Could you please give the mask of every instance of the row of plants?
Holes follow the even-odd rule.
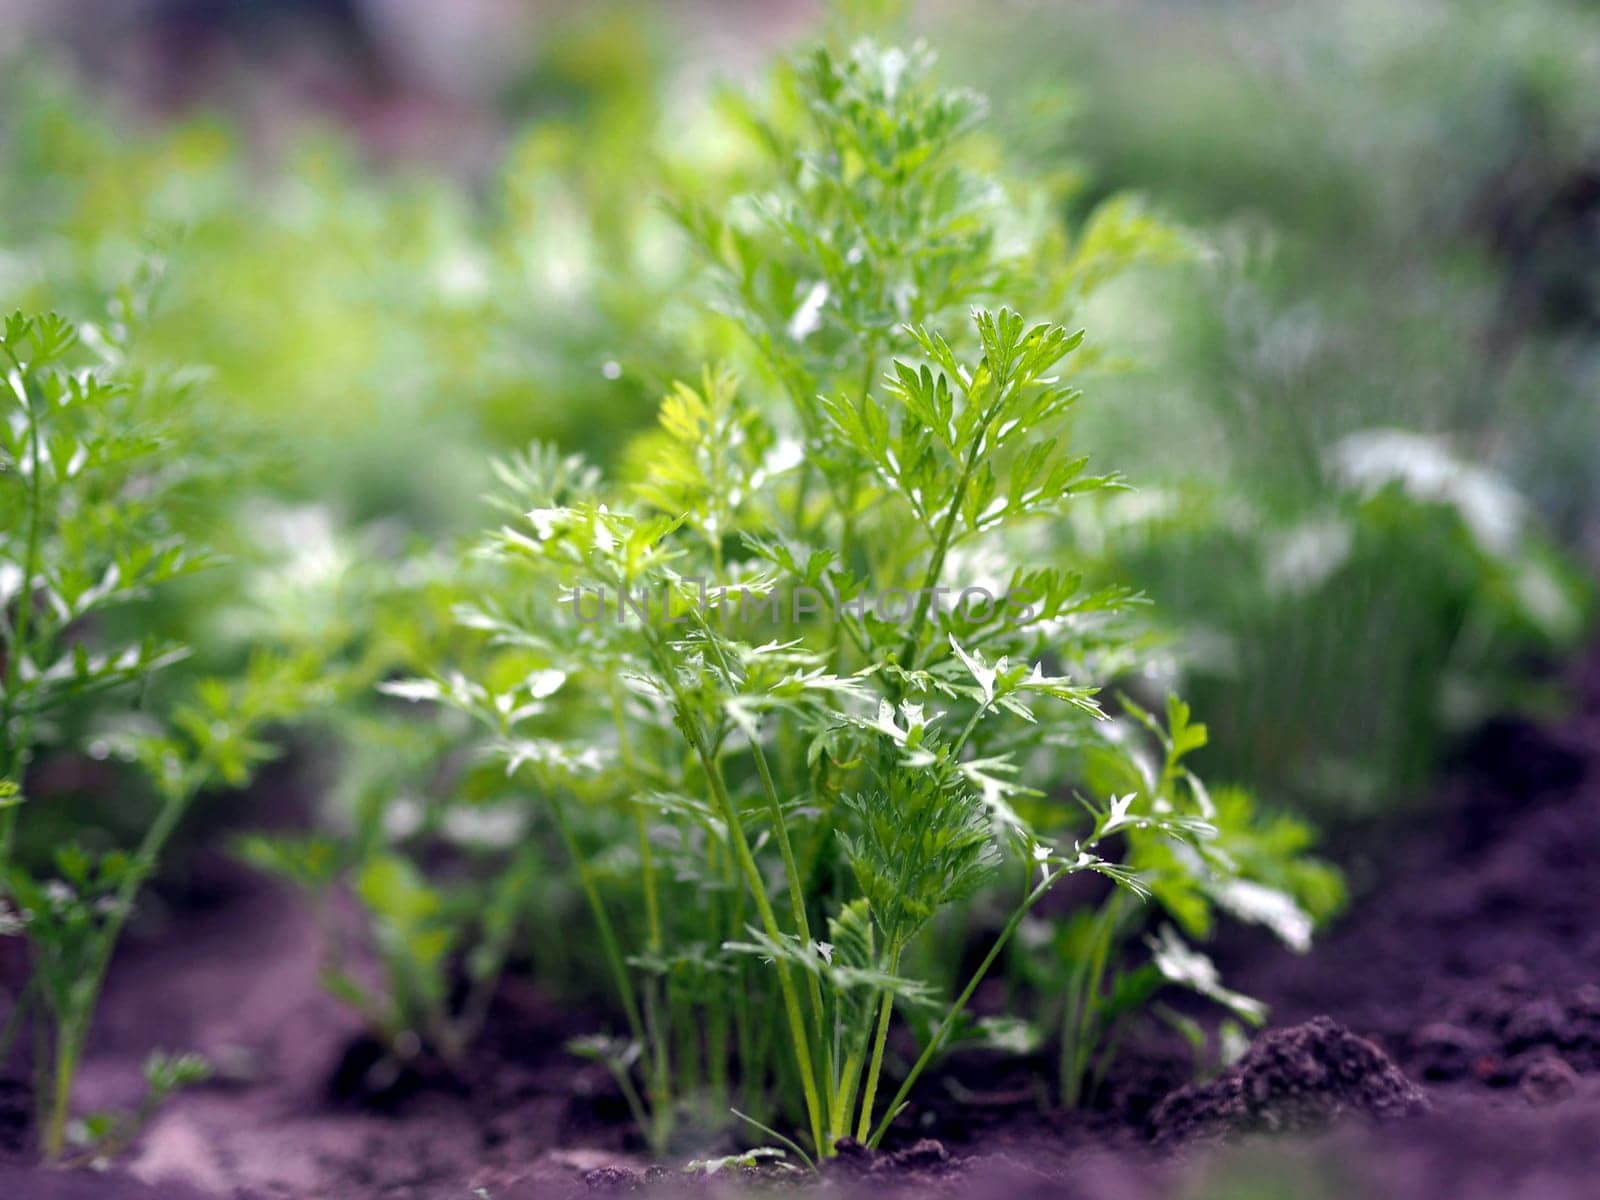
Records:
[[[604,1064],[653,1150],[703,1145],[730,1127],[814,1161],[849,1136],[876,1145],[940,1057],[966,1047],[1056,1054],[1059,1102],[1088,1103],[1140,1023],[1160,1019],[1201,1040],[1180,991],[1219,1006],[1233,1023],[1208,1062],[1266,1013],[1227,986],[1201,948],[1221,917],[1262,925],[1300,952],[1344,896],[1303,821],[1239,788],[1202,782],[1207,730],[1172,691],[1197,668],[1194,605],[1164,617],[1139,590],[1200,564],[1233,615],[1264,595],[1306,597],[1327,577],[1327,543],[1282,545],[1264,586],[1254,543],[1236,579],[1219,578],[1216,530],[1251,531],[1248,490],[1135,490],[1082,454],[1103,432],[1119,463],[1143,416],[1095,410],[1095,395],[1125,393],[1112,344],[1074,326],[1121,303],[1206,260],[1207,240],[1115,195],[1068,222],[1060,180],[1006,170],[977,95],[938,86],[928,50],[837,39],[778,68],[756,100],[728,99],[709,117],[728,152],[661,150],[662,214],[637,204],[637,175],[571,170],[584,130],[537,129],[517,141],[494,220],[480,224],[442,187],[356,188],[345,169],[300,184],[288,222],[238,204],[239,169],[204,128],[135,152],[62,138],[59,95],[29,105],[11,266],[32,295],[58,289],[80,310],[168,183],[199,153],[202,185],[175,185],[192,227],[170,245],[170,283],[129,287],[93,321],[17,315],[4,330],[8,417],[0,450],[0,607],[4,613],[4,920],[29,951],[0,1046],[34,1068],[40,1149],[49,1157],[114,1153],[167,1092],[205,1073],[193,1057],[157,1055],[141,1110],[69,1121],[74,1081],[115,946],[189,809],[206,793],[241,790],[298,728],[337,763],[311,832],[241,837],[234,853],[301,886],[326,921],[325,986],[360,1013],[387,1053],[380,1074],[426,1060],[462,1067],[511,968],[574,996],[605,996],[609,1022],[572,1049]],[[1375,467],[1349,452],[1344,564],[1436,550],[1451,588],[1432,627],[1458,639],[1459,600],[1518,599],[1521,541],[1474,542],[1470,464],[1430,474],[1436,492]],[[37,200],[141,162],[127,210],[62,235]],[[502,524],[458,551],[438,536],[461,525],[483,447],[537,432],[562,438],[501,456],[492,471]],[[33,791],[49,759],[95,763],[90,788],[115,796],[115,819],[90,823],[82,799]],[[264,332],[213,283],[243,275],[329,305],[276,305],[284,326]],[[363,463],[433,461],[431,470],[334,479],[326,446]],[[583,210],[594,268],[556,254]],[[1005,971],[1008,1010],[971,1009],[981,982]],[[155,365],[218,349],[217,374]],[[593,962],[560,933],[581,920],[602,951]],[[1469,536],[1440,546],[1440,501]],[[1491,624],[1477,634],[1499,652],[1522,634]],[[308,420],[350,394],[356,402],[329,426]],[[1074,874],[1103,881],[1044,904]],[[357,937],[340,917],[347,896],[365,915]],[[638,428],[650,395],[665,393],[654,428]],[[1273,711],[1247,727],[1265,737],[1287,714]],[[1270,679],[1281,664],[1250,660],[1248,679]],[[1431,693],[1402,715],[1425,725]],[[1222,758],[1247,782],[1253,759]]]
[[[1541,534],[1541,515],[1578,540],[1595,490],[1579,448],[1591,441],[1593,348],[1554,261],[1581,230],[1553,207],[1583,169],[1588,94],[1559,49],[1588,45],[1593,29],[1565,0],[1540,0],[1524,18],[1430,4],[1401,24],[1357,0],[1275,19],[1272,45],[1319,48],[1305,63],[1263,45],[1233,10],[1169,23],[1075,13],[1012,21],[964,23],[948,41],[1000,97],[1001,137],[978,136],[973,159],[1007,162],[1019,213],[1081,230],[1077,280],[1119,263],[1119,238],[1135,227],[1148,268],[1077,297],[1115,356],[1084,421],[1090,442],[1139,479],[1139,489],[1082,507],[1074,565],[1100,583],[1132,577],[1158,602],[1149,619],[1170,641],[1170,666],[1226,733],[1210,756],[1224,772],[1328,819],[1369,818],[1419,785],[1462,729],[1507,704],[1549,704],[1527,668],[1571,649],[1591,608],[1587,589]],[[155,245],[173,268],[142,343],[159,359],[200,361],[281,449],[273,490],[330,508],[334,527],[380,520],[388,544],[472,528],[479,489],[448,484],[537,436],[614,463],[663,390],[726,352],[725,334],[684,303],[693,262],[657,197],[721,198],[759,182],[765,161],[736,104],[686,105],[649,14],[610,4],[552,33],[507,112],[535,96],[559,114],[511,128],[502,164],[464,185],[406,166],[374,178],[357,150],[324,130],[261,166],[227,123],[207,116],[132,136],[33,56],[4,77],[0,282],[17,303],[90,313]],[[1118,189],[1143,189],[1195,227],[1155,223]],[[1360,111],[1321,103],[1341,72],[1362,78]],[[1034,51],[1059,40],[1091,47],[1065,75]],[[1196,69],[1186,39],[1204,39],[1228,74]],[[393,471],[394,461],[430,462],[432,470]]]

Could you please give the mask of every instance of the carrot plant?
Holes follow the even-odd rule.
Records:
[[[1180,703],[1151,727],[1170,751],[1159,773],[1098,698],[1099,685],[1140,663],[1125,615],[1139,598],[1124,586],[1085,591],[1074,572],[1047,566],[1057,516],[1080,497],[1124,486],[1116,476],[1092,474],[1070,436],[1084,333],[1052,320],[1027,321],[1006,302],[1060,309],[1128,263],[1168,250],[1175,235],[1123,203],[1106,206],[1092,245],[1018,214],[1000,183],[971,166],[980,98],[934,85],[930,53],[861,43],[842,54],[818,48],[780,76],[772,104],[743,111],[744,124],[769,155],[771,189],[718,208],[683,197],[676,215],[707,266],[716,323],[741,335],[740,371],[713,367],[663,400],[659,429],[639,440],[618,479],[543,447],[499,466],[508,521],[479,548],[494,574],[458,617],[482,642],[457,668],[388,685],[394,695],[468,713],[481,754],[500,764],[565,850],[620,1009],[624,1033],[577,1046],[611,1068],[648,1141],[663,1148],[684,1119],[733,1112],[799,1151],[780,1124],[824,1157],[846,1136],[877,1146],[928,1067],[963,1029],[973,993],[1042,898],[1067,874],[1100,873],[1130,905],[1223,893],[1248,870],[1218,849],[1217,807],[1181,757],[1204,739]],[[925,931],[983,896],[1006,905],[973,973],[946,999],[917,966]],[[1106,1004],[1100,980],[1131,932],[1120,919],[1066,1022],[1076,1047]],[[917,1013],[926,1036],[910,1065],[890,1065],[895,1012]],[[1190,969],[1187,983],[1222,999],[1231,995]],[[1291,895],[1256,882],[1285,911],[1302,912]]]
[[[319,803],[318,829],[250,834],[233,845],[239,858],[294,885],[309,899],[321,931],[320,980],[326,990],[360,1015],[382,1054],[372,1062],[360,1086],[380,1093],[406,1069],[420,1064],[458,1070],[488,1014],[491,997],[513,952],[520,950],[533,895],[542,875],[543,849],[512,797],[502,772],[486,762],[459,769],[458,732],[445,723],[425,728],[409,709],[377,695],[373,686],[402,663],[447,654],[454,629],[450,601],[471,592],[473,571],[458,572],[453,562],[402,562],[360,530],[346,534],[319,516],[307,556],[321,566],[296,572],[287,593],[271,592],[278,640],[314,647],[338,705],[321,713],[319,732],[333,770]]]
[[[449,1069],[458,1069],[486,1019],[495,988],[524,930],[524,917],[542,856],[536,840],[510,845],[522,832],[523,822],[496,820],[493,796],[504,786],[493,770],[478,770],[471,781],[457,780],[452,818],[417,803],[397,822],[395,798],[447,759],[440,739],[423,737],[413,721],[398,722],[382,714],[355,712],[341,718],[348,734],[363,740],[372,762],[356,750],[340,784],[352,826],[348,836],[255,834],[237,847],[244,860],[298,886],[310,897],[323,929],[323,952],[319,975],[325,989],[360,1014],[385,1056],[373,1065],[362,1085],[378,1092],[402,1070],[429,1056]],[[449,844],[460,868],[447,879],[430,878],[416,860],[419,846]],[[354,936],[339,919],[339,896],[350,897],[365,919],[366,937]],[[365,968],[375,963],[377,979]]]
[[[0,699],[0,888],[9,907],[8,932],[21,933],[30,947],[32,972],[6,1023],[5,1052],[27,1019],[33,1026],[39,1145],[48,1159],[67,1152],[72,1091],[111,959],[139,897],[184,815],[204,788],[242,785],[272,748],[258,736],[266,725],[299,710],[315,690],[309,658],[259,654],[237,678],[201,680],[186,686],[184,697],[160,708],[141,703],[158,673],[189,653],[182,642],[121,638],[117,612],[215,560],[186,535],[176,516],[204,489],[198,405],[188,376],[133,366],[128,342],[145,291],[129,289],[104,324],[75,326],[52,314],[10,316],[0,336],[7,409],[0,431],[0,626],[4,634],[4,687]],[[16,835],[27,794],[27,767],[39,748],[88,749],[97,756],[120,758],[132,767],[118,782],[131,798],[150,791],[156,805],[135,848],[100,851],[71,843],[57,847],[44,867],[24,859]],[[200,1075],[192,1060],[154,1057],[147,1071],[151,1104]],[[88,1120],[83,1149],[92,1152],[124,1143],[148,1113]]]
[[[1209,833],[1196,844],[1185,846],[1150,828],[1130,827],[1124,834],[1122,859],[1149,892],[1149,904],[1134,903],[1120,890],[1057,921],[1035,923],[1024,931],[1025,950],[1016,956],[1020,973],[1030,985],[1037,1034],[1053,1028],[1057,1042],[1059,1099],[1067,1108],[1089,1101],[1139,1019],[1154,1015],[1197,1044],[1197,1062],[1206,1062],[1203,1029],[1157,999],[1166,989],[1179,989],[1206,999],[1226,1012],[1222,1033],[1235,1039],[1264,1021],[1267,1009],[1258,1001],[1224,986],[1216,966],[1189,941],[1209,938],[1220,915],[1264,926],[1295,952],[1308,951],[1315,928],[1342,908],[1345,890],[1337,870],[1307,854],[1316,839],[1310,828],[1292,816],[1261,814],[1251,794],[1237,787],[1207,788],[1185,760],[1207,744],[1208,732],[1183,702],[1170,695],[1161,719],[1125,697],[1120,700],[1119,747],[1114,754],[1092,744],[1082,748],[1073,772],[1098,794],[1147,797],[1158,810],[1203,812]],[[1142,939],[1150,953],[1142,959],[1127,952]],[[1152,909],[1160,918],[1152,930]]]
[[[299,713],[317,685],[313,660],[264,656],[254,660],[238,679],[205,679],[158,724],[143,723],[107,736],[108,749],[137,768],[155,792],[158,807],[134,850],[97,853],[71,843],[55,851],[47,877],[12,863],[4,883],[21,916],[22,931],[33,952],[32,991],[39,1039],[35,1060],[40,1146],[47,1159],[60,1158],[67,1148],[72,1090],[111,961],[123,931],[179,822],[204,790],[215,786],[242,787],[258,765],[276,752],[259,736],[264,727]],[[131,1138],[125,1119],[103,1118],[82,1149],[96,1155]],[[148,1069],[152,1096],[161,1096],[202,1076],[190,1068],[173,1077],[153,1059]]]
[[[140,639],[102,648],[80,636],[95,617],[205,563],[173,534],[162,508],[186,482],[182,463],[162,463],[166,434],[164,382],[133,377],[119,370],[125,327],[120,319],[96,330],[87,366],[78,329],[58,316],[12,314],[0,337],[0,367],[5,373],[6,420],[0,424],[0,506],[0,598],[5,650],[0,716],[0,770],[11,794],[0,816],[0,866],[11,860],[27,762],[68,703],[143,680],[184,654],[181,646]]]

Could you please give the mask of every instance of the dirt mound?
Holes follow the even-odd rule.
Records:
[[[1232,984],[1271,1003],[1275,1019],[1293,1022],[1324,1011],[1375,1039],[1413,1077],[1428,1084],[1470,1089],[1515,1089],[1535,1064],[1540,1064],[1525,1093],[1547,1100],[1564,1089],[1547,1086],[1563,1065],[1580,1076],[1600,1072],[1600,804],[1600,656],[1581,666],[1576,682],[1585,702],[1567,721],[1549,728],[1509,719],[1495,722],[1467,747],[1443,796],[1407,829],[1398,829],[1378,859],[1384,883],[1308,956],[1219,955]]]
[[[1427,1099],[1382,1050],[1327,1017],[1319,1017],[1298,1026],[1262,1033],[1241,1060],[1211,1081],[1180,1088],[1157,1107],[1150,1119],[1151,1139],[1163,1147],[1196,1140],[1217,1140],[1258,1132],[1297,1132],[1323,1129],[1350,1115],[1363,1115],[1377,1121],[1418,1114],[1428,1110]]]
[[[887,1177],[894,1177],[902,1180],[914,1176],[931,1179],[948,1176],[960,1169],[959,1160],[953,1158],[940,1141],[933,1139],[920,1139],[907,1148],[890,1152],[875,1152],[852,1138],[844,1138],[836,1144],[837,1157],[828,1163],[828,1173],[838,1179],[861,1181]]]

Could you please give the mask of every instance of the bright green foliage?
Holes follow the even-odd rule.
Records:
[[[540,449],[499,468],[511,519],[481,550],[496,574],[458,616],[480,639],[463,670],[387,685],[391,694],[468,713],[480,752],[499,764],[559,838],[589,908],[625,1023],[626,1037],[589,1039],[579,1048],[611,1067],[651,1143],[664,1146],[682,1116],[718,1118],[735,1099],[760,1131],[781,1117],[823,1156],[846,1134],[877,1144],[925,1068],[959,1030],[967,1000],[1037,902],[1067,873],[1099,872],[1133,900],[1236,879],[1204,787],[1179,761],[1205,739],[1179,703],[1150,728],[1167,748],[1166,766],[1146,775],[1140,750],[1101,709],[1096,688],[1139,657],[1119,617],[1136,598],[1123,587],[1085,593],[1074,574],[1032,566],[1051,519],[1079,496],[1121,486],[1071,448],[1072,372],[1084,335],[996,304],[1001,296],[1058,304],[1076,285],[1032,258],[1063,239],[1011,225],[1001,189],[968,165],[966,140],[982,104],[932,84],[930,55],[861,44],[842,57],[820,49],[799,62],[789,108],[747,118],[771,157],[773,191],[734,202],[724,216],[681,204],[682,222],[713,267],[718,307],[746,336],[752,384],[717,370],[667,396],[659,428],[629,458],[637,479],[610,483],[579,461]],[[993,884],[1012,896],[1009,917],[953,1003],[911,969],[928,926]],[[886,1106],[878,1095],[895,1008],[934,1011],[920,1056]],[[1112,257],[1139,258],[1139,225],[1091,256],[1097,281]],[[1170,846],[1162,878],[1143,879],[1136,858]],[[411,901],[397,895],[387,919],[403,923]]]
[[[18,789],[33,746],[52,737],[52,723],[68,703],[142,679],[181,656],[183,648],[144,639],[98,646],[80,636],[86,625],[109,610],[146,596],[152,588],[204,565],[206,558],[187,549],[172,527],[172,513],[183,506],[185,488],[194,485],[193,465],[171,452],[193,435],[182,423],[182,382],[123,370],[132,294],[121,301],[109,324],[80,330],[53,314],[8,317],[0,334],[0,367],[5,373],[4,420],[0,422],[0,612],[5,640],[4,691],[0,698],[0,775]],[[0,863],[9,855],[17,809],[0,812]]]
[[[163,850],[196,797],[208,787],[243,787],[257,766],[277,753],[260,735],[267,726],[300,714],[317,697],[316,661],[261,656],[235,680],[204,679],[194,687],[192,698],[175,706],[165,731],[138,728],[106,737],[116,756],[140,767],[157,797],[158,807],[135,850],[95,855],[73,844],[55,852],[53,877],[41,878],[19,863],[8,864],[3,880],[6,895],[21,917],[21,931],[31,947],[33,971],[28,995],[49,1038],[47,1058],[35,1061],[42,1147],[47,1157],[58,1158],[65,1148],[72,1087],[113,953],[143,887],[158,866]]]
[[[284,143],[267,170],[246,130],[206,110],[151,123],[95,101],[40,55],[11,55],[0,70],[0,291],[5,303],[86,311],[154,244],[168,264],[162,302],[139,340],[145,354],[206,365],[231,408],[282,451],[272,483],[279,493],[352,517],[405,523],[433,534],[476,527],[478,488],[470,483],[489,453],[548,437],[607,459],[649,418],[662,381],[697,364],[673,339],[672,299],[689,255],[657,202],[662,171],[681,172],[706,189],[740,165],[705,128],[711,118],[660,103],[666,83],[659,21],[626,7],[582,5],[542,20],[525,96],[516,97],[501,161],[469,183],[442,171],[376,169],[367,147],[320,120],[308,127],[285,115]]]
[[[262,583],[253,590],[274,607],[265,624],[278,637],[315,654],[321,666],[320,686],[338,703],[319,711],[319,726],[337,769],[320,803],[321,827],[309,832],[256,834],[238,840],[233,848],[239,857],[305,891],[324,933],[322,984],[363,1016],[371,1032],[391,1053],[368,1081],[377,1089],[395,1069],[426,1053],[456,1067],[484,1019],[508,957],[523,946],[545,849],[506,799],[504,773],[484,762],[463,770],[450,752],[460,738],[460,728],[427,729],[373,690],[400,663],[449,653],[450,600],[473,592],[470,570],[440,580],[424,561],[399,572],[378,547],[322,529],[330,544],[310,549],[321,570],[299,572],[299,586]],[[436,862],[444,851],[452,868],[444,878],[430,878],[415,861],[428,851]],[[448,771],[453,785],[449,797],[439,797],[430,782]],[[366,929],[351,928],[347,900],[360,908]]]
[[[7,801],[0,819],[0,888],[31,951],[33,972],[8,1024],[5,1051],[27,1015],[40,1033],[34,1058],[41,1147],[50,1159],[65,1153],[73,1084],[110,960],[139,895],[181,819],[202,789],[241,786],[273,751],[261,731],[317,701],[316,658],[258,655],[233,679],[201,679],[157,722],[114,703],[188,652],[182,644],[115,639],[115,610],[210,561],[186,541],[176,521],[205,476],[196,407],[182,378],[127,367],[129,324],[139,308],[131,291],[121,298],[108,325],[74,327],[54,315],[9,317],[0,344],[10,408],[0,429],[0,581],[5,650],[4,692],[0,697],[0,755]],[[96,755],[117,757],[139,768],[157,803],[135,849],[93,853],[72,843],[57,849],[47,876],[12,854],[27,765],[40,745],[73,745],[86,721],[103,727],[93,737]],[[163,1068],[151,1082],[151,1096],[166,1094],[185,1080]],[[95,1143],[118,1141],[125,1126],[114,1120],[89,1137]]]
[[[1207,744],[1207,727],[1192,721],[1188,705],[1169,696],[1163,723],[1125,697],[1120,704],[1131,721],[1126,737],[1137,747],[1137,728],[1153,742],[1158,755],[1087,747],[1082,774],[1095,790],[1111,795],[1110,813],[1125,841],[1124,858],[1168,921],[1148,942],[1152,954],[1147,963],[1129,963],[1121,947],[1148,924],[1147,916],[1118,893],[1050,929],[1030,928],[1018,966],[1040,995],[1039,1022],[1060,1029],[1060,1097],[1070,1106],[1088,1098],[1105,1074],[1125,1034],[1162,988],[1178,987],[1211,999],[1249,1025],[1259,1025],[1267,1014],[1259,1002],[1223,987],[1215,966],[1182,938],[1203,939],[1211,935],[1218,912],[1267,928],[1298,953],[1309,949],[1313,930],[1344,906],[1343,882],[1332,867],[1306,855],[1315,839],[1308,827],[1288,816],[1261,817],[1248,793],[1234,787],[1209,791],[1183,760]],[[1131,814],[1133,800],[1148,794],[1156,811],[1193,813],[1205,829],[1187,843],[1178,843]],[[1193,1029],[1180,1014],[1159,1010],[1186,1032]]]
[[[1059,1053],[1061,1101],[1087,1103],[1140,1020],[1166,1020],[1211,1060],[1204,1029],[1163,1001],[1180,988],[1220,1006],[1225,1049],[1264,1016],[1197,948],[1225,918],[1258,923],[1298,950],[1344,896],[1285,797],[1389,798],[1434,757],[1444,730],[1503,706],[1527,647],[1561,649],[1580,633],[1584,590],[1539,540],[1488,456],[1575,524],[1593,475],[1588,345],[1562,325],[1519,329],[1522,286],[1585,297],[1560,246],[1500,264],[1443,226],[1439,150],[1476,193],[1507,145],[1530,195],[1556,194],[1586,162],[1583,77],[1560,63],[1574,27],[1549,4],[1530,21],[1473,21],[1468,57],[1423,21],[1378,56],[1339,39],[1325,61],[1362,70],[1368,109],[1411,113],[1379,138],[1338,136],[1315,89],[1280,88],[1273,57],[1219,78],[1190,50],[1141,74],[1114,54],[1080,53],[1089,121],[1042,122],[986,143],[981,97],[938,87],[927,49],[821,48],[780,69],[760,105],[725,104],[741,145],[660,102],[659,62],[620,9],[550,41],[527,86],[567,114],[515,134],[502,172],[466,188],[368,173],[363,157],[325,138],[298,148],[275,180],[210,120],[125,136],[20,70],[0,71],[0,286],[71,309],[173,217],[171,303],[152,315],[132,290],[102,327],[14,317],[0,356],[0,818],[7,897],[0,932],[27,936],[36,973],[0,1044],[32,1018],[51,1034],[39,1093],[47,1144],[111,1155],[198,1065],[158,1058],[137,1112],[65,1119],[103,968],[168,837],[201,792],[243,783],[271,749],[270,726],[328,698],[337,770],[317,833],[245,840],[242,855],[307,890],[328,931],[323,982],[362,1015],[393,1057],[461,1063],[510,961],[526,952],[541,986],[613,994],[615,1028],[572,1046],[609,1067],[652,1144],[689,1143],[733,1112],[775,1142],[825,1153],[846,1132],[876,1141],[937,1055],[967,1045]],[[200,452],[216,412],[190,374],[149,369],[151,347],[213,362],[230,406],[264,419],[287,448],[284,490],[388,525],[340,554],[385,560],[406,530],[457,527],[476,488],[456,479],[489,446],[551,436],[608,468],[541,446],[498,466],[506,525],[467,560],[423,556],[418,589],[354,569],[310,591],[271,587],[248,622],[207,592],[209,628],[167,612],[171,582],[207,561],[190,535],[216,473],[238,473],[240,445]],[[157,804],[144,841],[34,855],[49,797],[24,797],[24,769],[46,749],[94,748],[141,768],[116,777],[119,813]],[[1178,211],[1268,213],[1285,238],[1221,231],[1206,248],[1135,198],[1090,191],[1054,140],[1067,128],[1110,183],[1155,180]],[[1208,768],[1271,784],[1270,807],[1194,773],[1208,734],[1164,688],[1171,653],[1217,723]],[[1103,338],[1121,317],[1169,377],[1112,386]],[[1032,52],[1059,81],[1044,11],[1020,25],[1030,45],[983,53],[1012,85]],[[1103,874],[1104,898],[1045,919],[1035,906],[1063,873]],[[199,685],[159,670],[189,651],[226,673],[255,641],[296,648]],[[991,967],[1008,972],[1012,1013],[974,1020],[965,1005]],[[1149,590],[1182,638],[1152,654],[1151,620],[1127,581]],[[1170,293],[1128,269],[1186,260],[1202,267]],[[1139,493],[1090,468],[1081,446],[1136,478]],[[900,1020],[920,1049],[899,1063],[887,1035]],[[770,1157],[766,1150],[697,1164],[708,1173]],[[669,219],[653,202],[660,173],[676,181]],[[1197,102],[1157,104],[1177,72]],[[229,526],[215,542],[237,551],[254,534]],[[663,390],[657,429],[631,428]],[[1415,82],[1449,58],[1448,88]],[[1462,429],[1456,442],[1386,428]]]

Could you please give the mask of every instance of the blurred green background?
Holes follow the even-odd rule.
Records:
[[[216,420],[246,422],[260,456],[219,502],[240,510],[234,552],[286,555],[311,572],[463,538],[484,524],[489,458],[540,437],[611,464],[647,429],[666,384],[695,372],[731,335],[700,312],[701,283],[661,201],[686,195],[713,201],[746,189],[758,158],[719,91],[754,78],[771,52],[848,25],[897,21],[942,49],[946,76],[988,93],[993,115],[983,144],[1074,227],[1111,194],[1181,229],[1179,248],[1105,287],[1069,318],[1089,327],[1103,352],[1082,411],[1081,442],[1138,486],[1059,529],[1058,552],[1094,576],[1130,581],[1151,593],[1156,675],[1175,676],[1214,729],[1207,775],[1254,784],[1268,803],[1311,808],[1327,821],[1362,820],[1417,796],[1458,737],[1491,714],[1559,705],[1552,672],[1585,638],[1600,525],[1600,11],[1577,0],[1337,2],[845,5],[830,15],[806,3],[425,3],[420,0],[0,0],[0,303],[94,319],[103,298],[143,268],[159,273],[142,354],[205,367]]]

